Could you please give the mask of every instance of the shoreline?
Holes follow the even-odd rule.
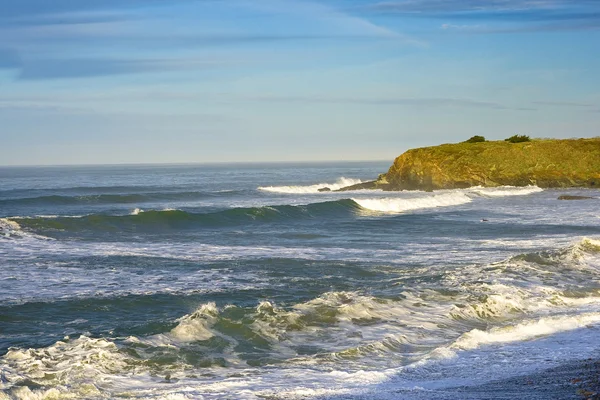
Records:
[[[381,388],[358,394],[349,394],[317,397],[312,399],[325,400],[387,400],[398,399],[431,400],[540,400],[600,400],[600,358],[596,353],[595,357],[576,361],[570,361],[558,366],[535,372],[504,379],[494,380],[483,384],[470,386],[465,385],[441,389],[393,389],[389,387]]]

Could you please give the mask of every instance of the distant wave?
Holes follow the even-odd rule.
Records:
[[[258,190],[277,193],[298,194],[319,193],[319,189],[325,188],[326,187],[332,190],[337,190],[349,186],[357,184],[362,183],[362,180],[349,178],[341,177],[334,183],[322,183],[305,186],[277,186],[259,187]]]
[[[274,222],[305,218],[327,217],[346,214],[359,209],[358,205],[350,199],[341,200],[303,205],[287,205],[239,208],[207,213],[194,213],[175,209],[155,210],[143,210],[137,207],[128,215],[117,215],[93,214],[76,217],[52,216],[14,217],[6,220],[8,224],[17,223],[24,229],[46,232],[53,231],[70,231],[74,232],[91,230],[109,232],[135,230],[139,232],[184,229],[206,226],[211,227],[230,226],[238,224],[261,222]]]
[[[373,211],[392,213],[397,213],[414,210],[430,208],[445,207],[466,204],[473,200],[464,193],[456,192],[412,198],[375,198],[367,199],[353,198],[352,200],[365,209]]]
[[[18,232],[28,231],[48,233],[54,231],[79,232],[84,231],[97,231],[112,232],[134,230],[139,233],[207,227],[231,226],[258,222],[273,223],[294,220],[316,218],[332,218],[348,216],[361,210],[365,210],[388,213],[399,213],[421,209],[456,206],[473,201],[466,192],[458,191],[439,194],[430,194],[412,198],[355,198],[298,205],[282,205],[234,208],[214,212],[198,213],[169,208],[161,210],[145,210],[138,206],[127,215],[94,214],[75,216],[31,216],[4,218],[4,225],[0,226],[0,232],[14,236],[13,224],[19,224]]]
[[[31,197],[4,199],[0,200],[0,205],[31,206],[37,205],[41,206],[48,205],[82,205],[105,204],[134,204],[151,202],[172,201],[191,201],[214,197],[231,196],[240,192],[232,191],[206,192],[185,191],[187,192],[159,192],[137,193],[115,194],[91,194],[71,196],[59,195],[51,195],[35,197]]]
[[[467,189],[468,191],[487,197],[495,197],[518,196],[527,195],[535,193],[541,192],[544,190],[536,186],[516,187],[512,186],[490,187],[491,188],[480,187],[480,186]]]
[[[335,218],[364,210],[387,213],[399,213],[423,209],[456,206],[470,203],[474,195],[471,191],[458,190],[460,191],[441,192],[412,197],[355,198],[299,205],[281,205],[254,207],[234,208],[215,212],[197,213],[169,208],[161,210],[145,210],[138,206],[128,215],[95,214],[76,216],[32,216],[4,218],[0,226],[0,233],[6,236],[20,236],[14,232],[32,231],[36,232],[63,231],[71,232],[84,231],[125,231],[134,229],[138,232],[186,229],[201,227],[214,227],[261,222],[273,222],[295,220],[305,218]],[[542,189],[532,187],[527,188],[506,188],[493,192],[495,196],[534,193]],[[19,229],[14,228],[14,224],[19,224]]]

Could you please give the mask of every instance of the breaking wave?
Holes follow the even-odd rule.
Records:
[[[430,208],[444,207],[460,205],[469,203],[473,200],[464,193],[456,192],[439,194],[414,198],[375,198],[369,199],[353,198],[352,200],[365,209],[373,211],[391,213],[399,213],[407,211]]]
[[[129,215],[117,215],[95,214],[80,216],[51,216],[17,217],[5,220],[5,224],[19,224],[24,228],[34,231],[84,231],[88,230],[103,231],[114,231],[134,229],[143,231],[145,227],[150,231],[159,230],[190,229],[200,227],[215,227],[262,222],[270,223],[301,219],[340,217],[350,215],[360,210],[365,210],[390,213],[397,213],[415,210],[459,205],[471,202],[471,198],[464,193],[453,192],[449,193],[412,198],[374,198],[368,199],[358,198],[346,199],[302,205],[283,205],[227,209],[222,211],[203,213],[197,213],[174,209],[154,210],[144,210],[136,207]]]
[[[196,310],[165,325],[162,333],[139,337],[94,339],[84,335],[74,339],[67,338],[43,349],[10,349],[0,360],[0,389],[14,398],[51,397],[67,393],[79,398],[120,396],[131,374],[137,375],[134,386],[150,388],[180,381],[201,391],[207,390],[207,381],[196,381],[200,369],[209,375],[218,373],[236,379],[257,368],[292,370],[300,373],[317,369],[336,371],[336,376],[351,377],[354,363],[366,359],[374,373],[381,370],[382,379],[409,366],[430,365],[441,359],[448,361],[460,353],[511,343],[519,343],[600,324],[600,287],[575,288],[583,281],[599,277],[600,240],[585,238],[572,245],[550,251],[516,255],[499,262],[485,265],[463,265],[445,273],[441,281],[428,281],[423,278],[388,298],[352,291],[331,291],[295,304],[280,305],[265,299],[255,306],[229,305],[217,306],[213,301],[198,305]],[[245,390],[250,381],[239,381],[241,390]],[[364,371],[364,363],[359,363],[358,371]]]
[[[488,331],[484,331],[477,329],[472,330],[462,335],[449,347],[452,349],[469,350],[478,348],[485,345],[499,344],[524,341],[565,331],[572,330],[600,323],[600,313],[587,313],[573,316],[565,316],[547,317],[520,323],[515,325],[493,328]]]
[[[38,239],[49,240],[50,238],[43,236],[24,231],[19,223],[11,219],[7,218],[0,218],[0,238],[9,239],[20,238],[24,238],[29,237]]]
[[[341,177],[334,183],[322,183],[304,186],[278,186],[258,187],[258,190],[268,192],[292,194],[300,194],[319,193],[319,189],[328,188],[333,191],[349,186],[357,184],[362,183],[362,180],[349,178]]]
[[[503,186],[499,187],[475,187],[467,189],[470,192],[486,197],[497,197],[520,196],[527,195],[540,192],[544,190],[536,186],[515,187],[511,186]]]

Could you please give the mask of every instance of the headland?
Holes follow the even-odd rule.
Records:
[[[387,173],[380,175],[376,180],[346,187],[338,190],[380,189],[388,191],[407,190],[432,190],[466,188],[474,186],[492,187],[503,186],[522,186],[535,185],[542,188],[568,188],[572,187],[591,188],[600,188],[600,137],[587,139],[535,139],[517,143],[506,141],[498,141],[466,142],[411,149],[396,158]]]

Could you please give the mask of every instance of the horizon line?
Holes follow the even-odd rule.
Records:
[[[303,164],[332,163],[363,163],[386,162],[394,162],[387,159],[350,159],[348,160],[302,160],[268,161],[210,161],[204,162],[200,161],[184,162],[134,162],[112,163],[95,163],[81,164],[77,163],[69,164],[8,164],[4,165],[0,164],[0,168],[54,167],[96,167],[141,166],[181,166],[204,165],[248,165]]]

